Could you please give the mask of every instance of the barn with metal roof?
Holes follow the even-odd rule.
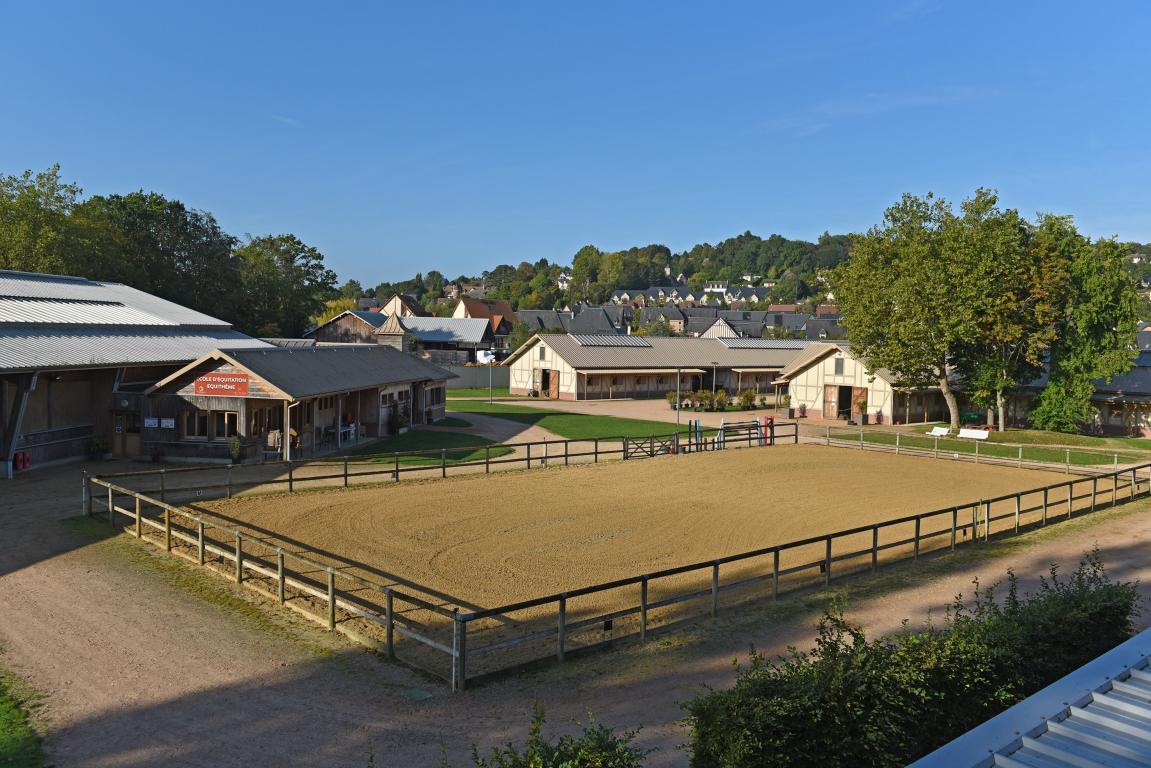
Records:
[[[139,455],[143,390],[187,362],[215,349],[271,346],[232,329],[229,323],[121,284],[70,277],[0,270],[0,460],[5,463],[0,475],[10,477],[13,469],[76,458],[89,454]]]

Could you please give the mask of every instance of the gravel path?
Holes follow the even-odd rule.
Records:
[[[125,536],[101,540],[91,534],[100,527],[60,524],[79,510],[79,468],[75,466],[42,470],[0,485],[0,640],[6,664],[46,694],[49,758],[56,766],[232,766],[249,765],[410,766],[437,765],[442,746],[452,765],[463,766],[472,742],[483,746],[523,737],[533,698],[548,708],[549,730],[571,729],[570,721],[591,709],[601,721],[620,727],[643,726],[642,743],[661,748],[649,761],[650,766],[685,765],[686,754],[674,746],[684,740],[679,704],[702,684],[725,685],[733,678],[731,659],[745,655],[749,642],[768,652],[812,643],[814,617],[825,598],[815,595],[730,615],[687,632],[496,682],[453,697],[442,686],[233,593],[225,579],[198,587],[191,569],[146,553]],[[1097,544],[1110,571],[1124,578],[1151,579],[1151,503],[1144,501],[1014,540],[968,551],[947,563],[930,561],[917,570],[893,569],[876,578],[838,585],[856,593],[850,615],[875,631],[894,630],[905,616],[918,623],[969,587],[973,576],[992,582],[1011,566],[1029,584],[1054,561],[1070,569],[1083,551]],[[241,605],[221,608],[214,591]],[[868,597],[869,584],[884,588]]]

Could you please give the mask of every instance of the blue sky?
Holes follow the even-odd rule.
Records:
[[[293,232],[321,249],[342,278],[354,277],[369,285],[437,267],[452,277],[523,260],[567,261],[589,242],[606,249],[657,242],[678,249],[748,231],[814,239],[821,233],[865,230],[901,192],[934,192],[957,201],[981,185],[996,188],[1011,208],[1074,214],[1085,233],[1151,241],[1151,64],[1147,44],[1151,3],[987,2],[912,0],[889,3],[409,3],[405,4],[173,3],[0,3],[0,173],[60,164],[89,194],[151,189],[212,212],[233,234]]]

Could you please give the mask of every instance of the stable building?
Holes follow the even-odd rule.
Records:
[[[731,338],[716,339],[622,335],[543,334],[532,337],[503,362],[510,370],[510,394],[529,395],[561,400],[657,398],[679,389],[684,392],[710,388],[723,389],[733,394],[749,388],[759,393],[772,391],[775,378],[807,343],[802,341]]]
[[[804,408],[807,417],[829,420],[846,420],[884,424],[921,423],[946,420],[948,409],[939,388],[903,389],[891,371],[881,368],[869,373],[866,364],[852,352],[846,342],[836,343],[812,342],[781,371],[777,384],[790,395],[791,408]]]
[[[454,375],[434,365],[384,345],[333,345],[304,348],[271,347],[212,351],[167,376],[148,389],[142,438],[144,448],[169,459],[262,461],[265,457],[302,458],[338,451],[357,444],[377,440],[412,424],[432,423],[444,417],[446,380]]]
[[[140,456],[144,390],[190,361],[216,349],[272,347],[233,329],[228,323],[124,285],[81,278],[0,270],[0,477],[11,477],[16,463],[22,469],[95,455]]]

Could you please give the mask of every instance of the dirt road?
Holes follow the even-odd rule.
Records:
[[[731,658],[744,655],[749,642],[766,651],[811,644],[813,616],[824,598],[817,595],[725,616],[689,632],[489,684],[456,696],[441,686],[236,594],[225,580],[198,576],[183,565],[146,553],[125,537],[101,539],[99,525],[59,522],[79,510],[79,466],[39,471],[0,486],[0,636],[5,664],[46,694],[49,758],[56,766],[368,766],[436,766],[443,748],[451,764],[463,766],[472,742],[484,746],[522,737],[534,698],[548,709],[549,729],[571,730],[570,721],[592,709],[600,720],[619,727],[644,726],[640,741],[659,748],[648,763],[653,766],[685,765],[679,704],[702,684],[723,685],[732,680]],[[1030,582],[1054,560],[1070,568],[1084,550],[1097,543],[1110,570],[1123,578],[1151,579],[1151,561],[1144,555],[1151,538],[1151,503],[1143,502],[981,549],[988,558],[972,558],[972,549],[947,563],[925,562],[914,579],[902,567],[849,585],[857,597],[850,614],[875,631],[895,630],[903,616],[919,621],[969,587],[972,576],[992,581],[1010,567]]]

